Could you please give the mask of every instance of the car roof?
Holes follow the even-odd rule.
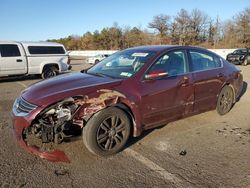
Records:
[[[188,46],[176,45],[148,45],[146,46],[141,46],[130,48],[128,49],[135,50],[151,51],[156,51],[154,52],[169,50],[178,48],[185,49],[194,49],[207,50],[204,48],[192,46]]]

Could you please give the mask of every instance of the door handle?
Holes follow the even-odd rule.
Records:
[[[219,73],[217,76],[217,78],[225,77],[224,76],[224,74],[223,73]]]
[[[16,62],[22,62],[22,59],[17,59]]]
[[[187,76],[183,76],[183,77],[180,82],[180,86],[187,86],[189,82],[189,78]]]

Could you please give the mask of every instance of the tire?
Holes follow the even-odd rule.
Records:
[[[223,115],[229,112],[231,109],[233,105],[234,98],[233,89],[229,86],[227,85],[223,87],[219,95],[217,102],[217,109],[216,107],[218,114]]]
[[[45,79],[53,77],[57,75],[57,71],[58,71],[56,67],[52,66],[50,67],[45,67],[41,75],[42,79]]]
[[[108,156],[114,154],[118,152],[123,148],[127,141],[130,135],[131,125],[131,121],[128,115],[122,110],[118,108],[114,107],[109,107],[97,113],[93,116],[91,118],[83,129],[83,141],[88,150],[94,154],[100,156]]]
[[[246,57],[242,64],[243,66],[247,66],[248,62]]]
[[[100,62],[98,59],[96,59],[94,64],[96,64]]]

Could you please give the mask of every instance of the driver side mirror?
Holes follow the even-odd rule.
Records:
[[[168,76],[168,72],[167,72],[163,70],[156,70],[148,72],[145,76],[145,79],[150,80],[162,78]]]

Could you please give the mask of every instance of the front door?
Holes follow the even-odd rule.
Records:
[[[151,74],[155,72],[166,72],[168,76],[161,77],[154,79],[147,79],[145,78],[141,84],[141,103],[142,108],[141,111],[143,119],[143,123],[146,128],[154,127],[179,118],[188,114],[193,111],[193,99],[194,101],[193,93],[192,78],[188,70],[188,66],[186,52],[183,50],[175,50],[165,54],[156,61],[146,74]]]

